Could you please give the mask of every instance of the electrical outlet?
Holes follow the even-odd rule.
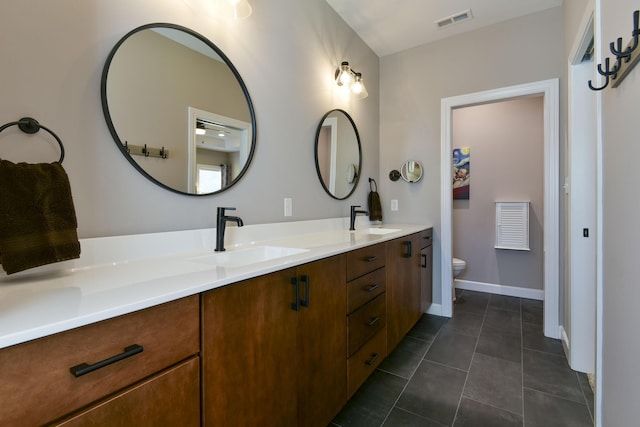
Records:
[[[292,198],[284,198],[284,216],[287,217],[291,217],[292,215]]]
[[[391,211],[398,211],[398,200],[396,199],[392,199],[391,202]]]

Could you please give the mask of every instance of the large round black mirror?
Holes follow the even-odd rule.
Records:
[[[321,120],[316,133],[315,154],[316,168],[320,182],[327,193],[333,198],[342,200],[348,198],[354,191],[359,181],[362,157],[360,140],[356,125],[350,116],[344,110],[334,109],[325,114]]]
[[[143,175],[155,183],[174,192],[191,195],[206,195],[226,190],[238,181],[248,169],[255,149],[256,133],[255,115],[248,91],[237,70],[220,49],[205,37],[187,28],[172,24],[156,23],[139,27],[126,34],[114,47],[108,57],[102,74],[101,93],[103,110],[108,127],[116,143],[129,162]]]

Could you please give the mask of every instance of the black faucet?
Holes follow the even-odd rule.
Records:
[[[242,219],[236,216],[229,216],[225,215],[225,210],[234,210],[237,208],[227,207],[217,207],[216,232],[216,244],[215,251],[225,251],[224,244],[224,240],[226,224],[227,221],[231,221],[235,222],[240,227],[244,226]]]
[[[361,207],[358,205],[352,205],[350,208],[350,226],[349,230],[351,231],[355,230],[355,223],[356,215],[359,214],[363,214],[368,215],[368,212],[363,210],[356,210],[356,208]]]

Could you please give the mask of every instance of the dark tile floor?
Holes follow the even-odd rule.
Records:
[[[542,301],[538,301],[469,291],[459,291],[460,295],[451,319],[426,314],[373,374],[332,422],[331,426],[349,427],[434,426],[481,426],[491,427],[512,426],[577,427],[593,425],[593,397],[586,375],[572,371],[569,367],[560,341],[543,337]]]

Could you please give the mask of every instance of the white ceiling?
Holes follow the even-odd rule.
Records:
[[[401,51],[413,47],[532,13],[562,5],[562,0],[326,0],[330,5],[365,42],[380,57]],[[468,9],[472,11],[473,19],[439,29],[435,22]]]

